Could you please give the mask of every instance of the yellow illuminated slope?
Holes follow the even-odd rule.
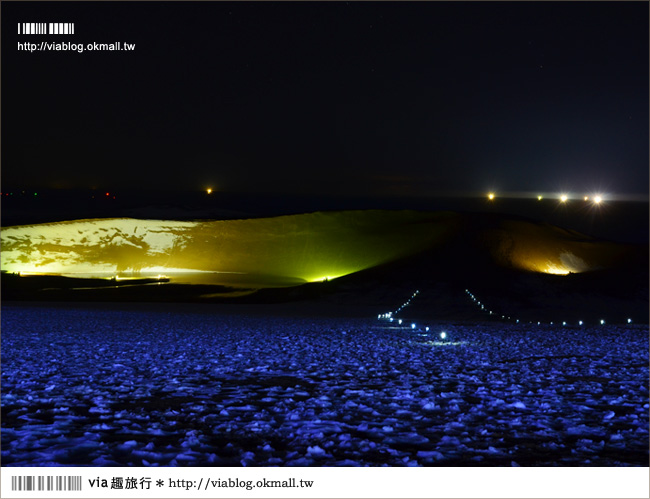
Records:
[[[597,240],[588,236],[549,225],[518,220],[502,220],[497,227],[480,231],[479,236],[483,248],[489,251],[495,261],[504,266],[524,270],[543,273],[562,275],[606,268],[619,264],[625,253],[625,245]]]
[[[360,211],[304,214],[263,219],[187,222],[123,219],[84,220],[2,228],[2,270],[12,272],[115,274],[150,272],[164,273],[194,271],[273,275],[311,281],[341,276],[415,253],[439,243],[446,237],[456,215],[449,213],[421,213],[409,211]]]
[[[149,273],[170,275],[176,272],[202,272],[205,276],[219,274],[232,284],[251,282],[251,276],[263,274],[267,286],[335,278],[448,244],[466,244],[473,240],[479,254],[488,255],[492,261],[507,267],[528,271],[561,274],[606,268],[621,260],[623,253],[622,245],[598,241],[587,236],[548,225],[502,217],[487,220],[477,215],[443,212],[387,211],[370,210],[366,211],[325,212],[260,219],[188,222],[126,219],[83,220],[2,228],[1,270],[11,272],[98,275],[138,275]],[[448,265],[464,265],[458,258]]]

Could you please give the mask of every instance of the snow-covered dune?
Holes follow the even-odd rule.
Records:
[[[307,281],[314,281],[342,276],[448,244],[470,246],[496,263],[519,270],[563,274],[610,267],[622,258],[624,247],[613,243],[602,242],[581,234],[526,220],[500,216],[487,219],[477,215],[446,212],[428,212],[367,210],[363,211],[323,212],[258,219],[211,221],[169,221],[120,218],[66,221],[53,223],[2,228],[2,270],[8,272],[70,274],[123,275],[156,272],[168,274],[175,272],[212,272],[271,275]]]
[[[366,211],[362,212],[317,213],[261,219],[189,222],[125,219],[83,220],[2,228],[2,269],[11,272],[67,273],[122,273],[192,271],[250,273],[263,273],[312,281],[347,274],[421,251],[441,241],[449,231],[454,215],[449,213],[383,212]]]

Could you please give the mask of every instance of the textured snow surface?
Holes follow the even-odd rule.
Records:
[[[487,324],[463,325],[444,324],[450,342],[440,342],[433,330],[431,336],[409,329],[388,329],[376,321],[234,316],[215,315],[206,310],[173,305],[145,307],[140,311],[98,306],[78,308],[3,304],[2,313],[2,463],[6,466],[64,465],[89,466],[152,466],[391,465],[591,466],[648,465],[648,330],[645,326],[580,329]]]

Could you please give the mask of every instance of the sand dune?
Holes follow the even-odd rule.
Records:
[[[325,212],[257,219],[192,222],[130,219],[126,218],[81,220],[2,228],[2,270],[9,272],[127,276],[154,273],[196,272],[229,274],[229,283],[237,282],[236,275],[265,274],[287,280],[311,282],[346,275],[428,251],[449,247],[459,256],[454,265],[462,264],[461,258],[484,259],[511,269],[541,273],[564,274],[611,268],[629,260],[630,246],[595,239],[586,235],[542,223],[510,216],[431,212],[368,210],[361,211]]]

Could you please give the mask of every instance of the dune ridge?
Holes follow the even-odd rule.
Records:
[[[8,272],[56,274],[139,275],[149,272],[192,272],[242,274],[265,274],[307,282],[336,278],[426,252],[447,247],[458,248],[458,259],[484,259],[503,267],[522,271],[557,274],[575,273],[612,268],[629,261],[631,246],[601,240],[569,230],[515,216],[402,210],[361,210],[355,211],[321,212],[256,219],[180,221],[144,220],[125,218],[77,220],[2,228],[1,270]]]

